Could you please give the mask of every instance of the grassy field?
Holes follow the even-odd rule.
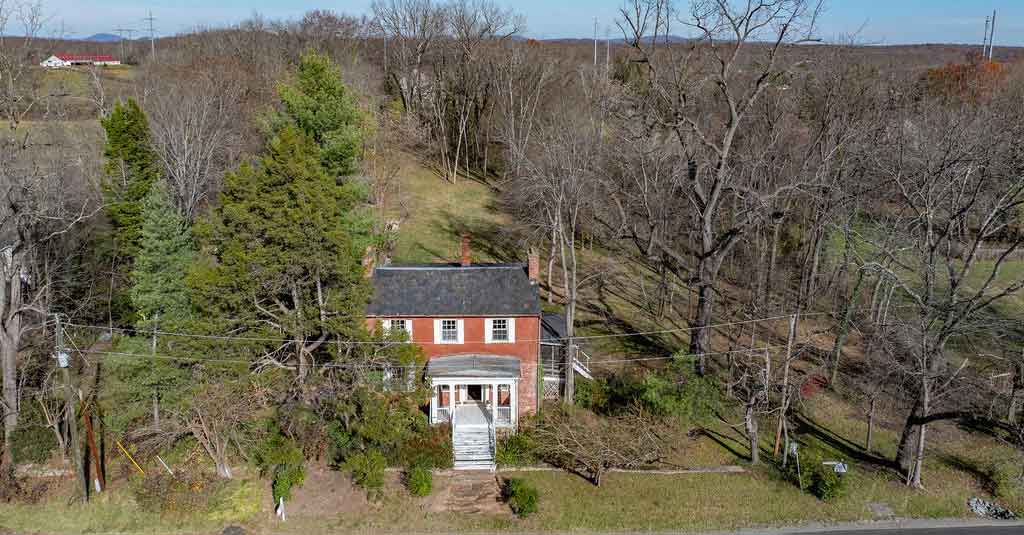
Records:
[[[389,217],[402,220],[396,251],[393,261],[397,263],[416,263],[458,261],[461,235],[465,232],[472,234],[473,260],[480,262],[503,261],[525,261],[526,251],[502,247],[501,230],[510,219],[495,206],[495,195],[490,185],[463,177],[455,184],[450,183],[409,155],[402,154],[399,175],[399,189]]]

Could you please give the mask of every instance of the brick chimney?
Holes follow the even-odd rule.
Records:
[[[463,234],[461,242],[461,267],[467,267],[471,265],[471,258],[470,239],[471,239],[469,234]]]
[[[539,273],[540,267],[539,260],[539,256],[536,249],[531,248],[528,253],[528,276],[531,281],[535,282],[539,282]]]
[[[367,246],[362,262],[362,266],[364,271],[364,277],[368,279],[372,278],[376,262],[376,249],[372,246]]]

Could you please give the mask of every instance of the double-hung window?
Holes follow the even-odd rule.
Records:
[[[460,344],[464,343],[463,319],[439,319],[435,321],[435,343],[442,344]]]
[[[383,327],[386,335],[397,335],[397,333],[404,332],[408,340],[412,340],[412,321],[408,319],[391,319],[389,320],[383,320]]]
[[[494,318],[486,320],[485,330],[487,343],[513,343],[515,340],[514,327],[515,325],[514,318]]]

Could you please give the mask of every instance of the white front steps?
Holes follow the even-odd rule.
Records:
[[[493,471],[495,468],[494,449],[489,428],[485,426],[472,426],[460,425],[455,428],[453,438],[454,470],[488,470]]]

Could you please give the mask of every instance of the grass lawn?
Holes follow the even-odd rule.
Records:
[[[390,215],[393,219],[405,217],[400,228],[396,251],[393,260],[397,263],[457,262],[460,252],[460,237],[465,231],[472,235],[473,260],[479,262],[506,261],[525,261],[526,250],[518,251],[512,246],[505,246],[502,229],[510,219],[495,206],[495,193],[489,185],[464,177],[454,184],[446,181],[410,155],[403,155],[399,175],[400,189]]]

